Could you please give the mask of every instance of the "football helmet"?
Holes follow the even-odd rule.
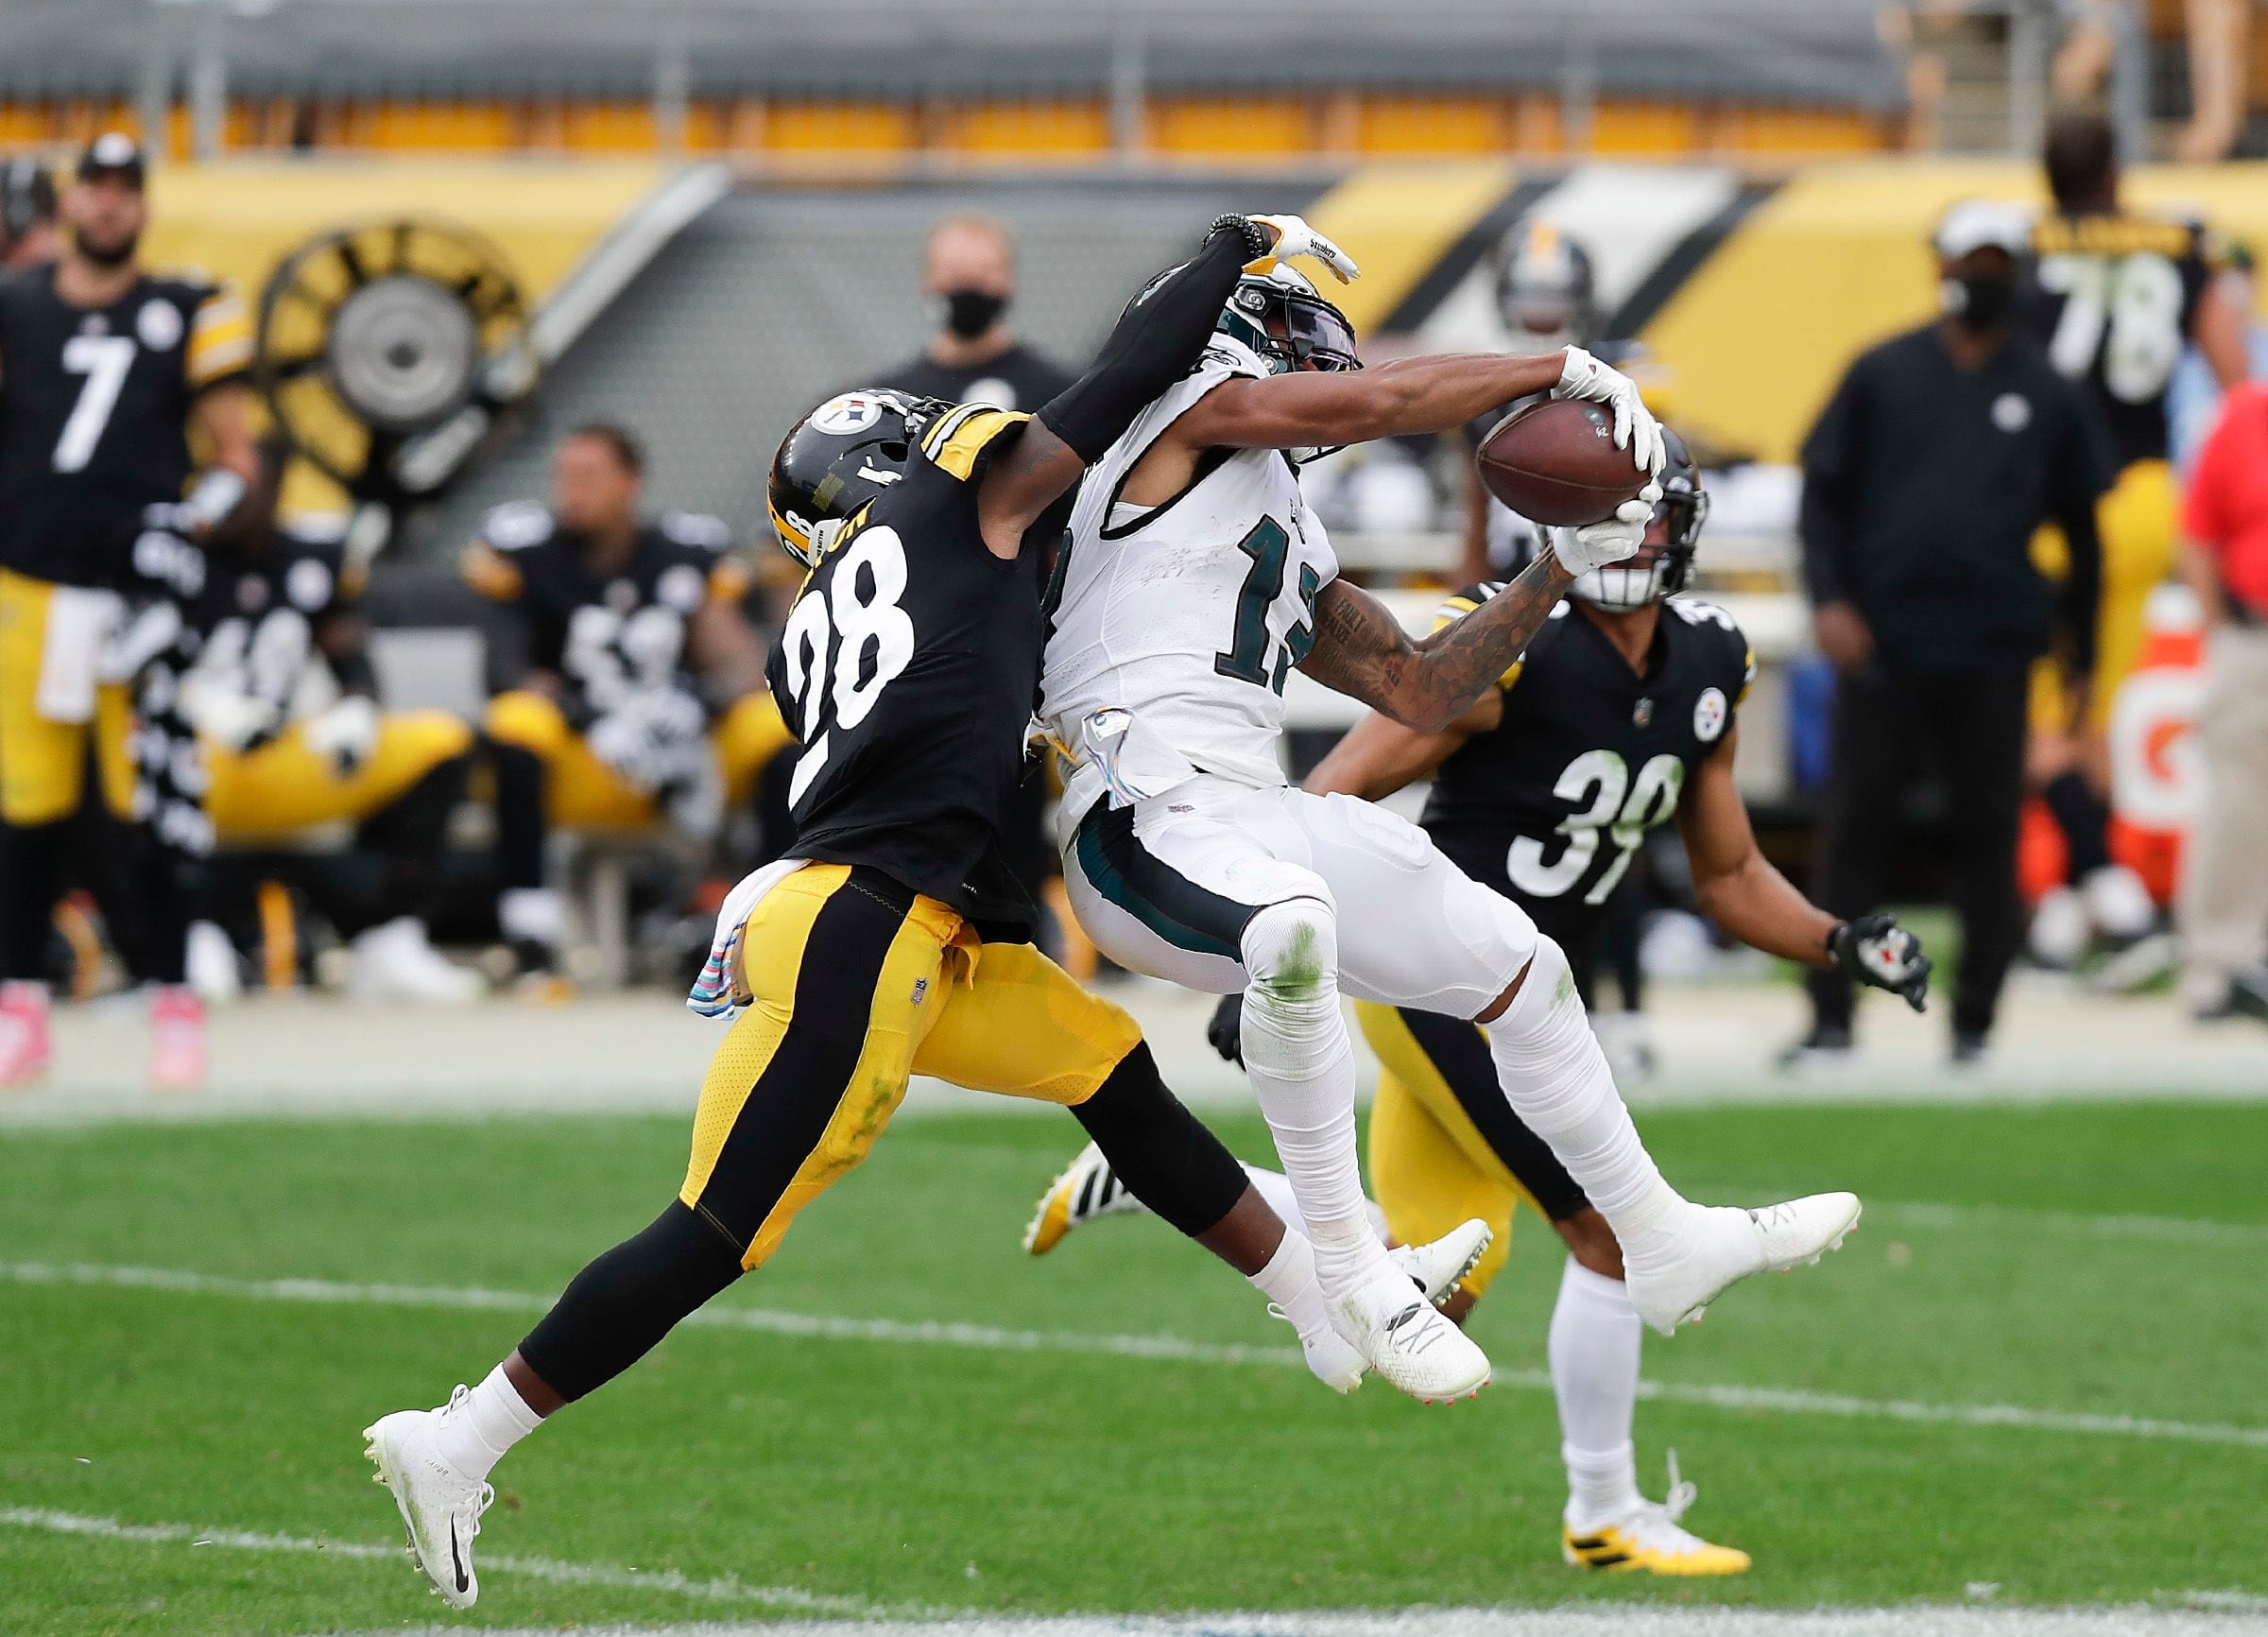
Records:
[[[1339,309],[1323,297],[1305,274],[1279,262],[1264,273],[1246,272],[1231,293],[1214,328],[1250,349],[1275,375],[1309,367],[1328,372],[1360,369],[1353,327]]]
[[[1592,261],[1582,246],[1548,221],[1533,219],[1514,224],[1499,246],[1497,299],[1503,321],[1515,335],[1585,343],[1596,333]]]
[[[1626,560],[1588,571],[1575,579],[1568,594],[1609,612],[1629,612],[1662,600],[1689,584],[1700,531],[1710,505],[1691,451],[1675,430],[1664,426],[1665,464],[1658,480],[1662,491],[1639,552]],[[1553,528],[1554,537],[1572,530]]]
[[[824,526],[845,520],[902,477],[923,428],[951,405],[891,390],[858,390],[834,396],[807,414],[783,439],[771,462],[767,485],[767,514],[785,551],[808,566],[816,566],[833,531]]]

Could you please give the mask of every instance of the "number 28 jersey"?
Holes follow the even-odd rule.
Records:
[[[1216,336],[1195,369],[1149,405],[1086,476],[1073,518],[1071,540],[1057,568],[1043,678],[1041,714],[1052,736],[1084,766],[1107,766],[1121,799],[1160,793],[1197,770],[1264,787],[1285,783],[1277,749],[1286,715],[1282,694],[1288,673],[1312,649],[1314,602],[1339,572],[1327,532],[1304,502],[1296,471],[1280,452],[1263,449],[1206,451],[1186,490],[1156,506],[1137,507],[1120,499],[1125,483],[1160,437],[1205,395],[1232,379],[1266,373],[1254,353],[1227,336]]]
[[[1729,615],[1708,602],[1679,595],[1664,602],[1644,676],[1634,670],[1599,627],[1572,604],[1561,603],[1522,657],[1501,680],[1504,708],[1499,727],[1467,740],[1438,769],[1420,822],[1438,847],[1469,874],[1520,902],[1544,932],[1572,952],[1585,947],[1604,924],[1607,905],[1648,831],[1674,817],[1686,781],[1727,734],[1756,667],[1748,643]],[[1444,604],[1441,623],[1460,616],[1503,588],[1490,583],[1466,589]]]
[[[999,856],[998,838],[1021,778],[1040,663],[1043,545],[1063,528],[1063,504],[1034,523],[1016,560],[1001,560],[987,547],[978,522],[978,490],[985,469],[1022,437],[1030,417],[971,404],[940,416],[926,428],[901,478],[854,516],[801,586],[769,662],[768,681],[784,716],[803,743],[788,793],[798,835],[787,855],[868,866],[993,929],[1029,936],[1031,901]]]

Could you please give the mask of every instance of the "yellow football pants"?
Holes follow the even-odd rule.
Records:
[[[547,696],[529,690],[512,690],[492,698],[484,724],[491,739],[534,752],[546,766],[546,808],[551,822],[564,829],[644,831],[661,821],[654,799],[627,784],[574,732],[558,704]],[[768,693],[759,693],[741,698],[714,723],[710,734],[726,785],[728,805],[736,808],[746,804],[764,767],[782,750],[796,741]]]
[[[2145,635],[2145,606],[2150,594],[2173,572],[2176,554],[2178,496],[2171,466],[2160,460],[2140,460],[2129,466],[2097,506],[2097,519],[2103,555],[2102,596],[2098,619],[2097,662],[2087,726],[2098,732],[2106,725],[2115,696],[2136,664]],[[2029,718],[2034,732],[2061,732],[2068,727],[2063,678],[2057,664],[2043,659],[2034,669]],[[2035,537],[2033,556],[2042,572],[2059,580],[2068,567],[2068,548],[2061,528],[2048,526]]]
[[[92,720],[69,724],[51,721],[39,713],[37,698],[46,645],[54,585],[0,568],[0,819],[24,827],[69,818],[80,806],[91,747],[105,801],[119,817],[130,816],[135,782],[129,752],[131,715],[128,690],[120,684],[98,687]]]
[[[446,712],[423,711],[385,715],[372,754],[355,771],[340,777],[331,761],[307,746],[301,727],[294,724],[273,742],[249,752],[235,752],[207,742],[204,749],[211,782],[206,810],[224,844],[279,836],[335,821],[363,822],[399,799],[435,768],[470,751],[474,737],[470,725]]]
[[[1363,1034],[1381,1062],[1382,1072],[1369,1118],[1368,1170],[1372,1196],[1383,1211],[1392,1236],[1401,1244],[1423,1244],[1440,1237],[1469,1218],[1481,1218],[1493,1230],[1494,1241],[1461,1287],[1476,1298],[1484,1293],[1506,1261],[1514,1212],[1523,1202],[1542,1213],[1542,1208],[1475,1127],[1443,1076],[1396,1008],[1358,1001],[1355,1008]]]
[[[983,943],[957,912],[870,870],[836,864],[808,864],[787,876],[760,901],[743,931],[740,989],[751,1000],[713,1056],[701,1092],[681,1199],[742,1249],[742,1266],[752,1270],[769,1257],[799,1212],[864,1159],[905,1094],[910,1075],[926,1074],[971,1089],[1075,1107],[1091,1097],[1142,1038],[1125,1011],[1086,991],[1032,945]]]

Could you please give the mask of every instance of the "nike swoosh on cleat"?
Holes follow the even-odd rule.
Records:
[[[459,1545],[457,1529],[454,1517],[450,1521],[450,1531],[453,1565],[456,1591],[461,1594],[470,1589],[470,1579],[462,1560]]]

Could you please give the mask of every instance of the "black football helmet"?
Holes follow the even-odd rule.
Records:
[[[1576,578],[1568,594],[1602,609],[1613,612],[1630,612],[1666,598],[1689,585],[1700,531],[1710,506],[1690,449],[1675,430],[1664,426],[1665,464],[1658,480],[1662,490],[1639,552],[1624,561],[1588,571]]]
[[[892,390],[861,390],[836,395],[808,413],[783,439],[771,463],[767,487],[767,511],[783,548],[808,566],[816,566],[824,547],[814,543],[822,524],[848,518],[902,477],[923,429],[950,405]]]

